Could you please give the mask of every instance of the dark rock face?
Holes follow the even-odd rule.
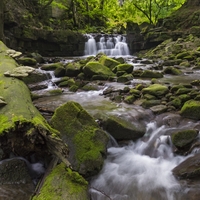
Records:
[[[11,48],[25,52],[39,52],[41,55],[46,56],[82,56],[84,51],[85,39],[84,35],[83,35],[79,33],[67,30],[51,31],[40,29],[37,30],[32,28],[33,29],[26,30],[22,28],[18,27],[18,30],[17,34],[11,32],[15,30],[13,30],[12,31],[6,34],[7,36],[6,44]]]

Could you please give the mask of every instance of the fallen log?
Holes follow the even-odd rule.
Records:
[[[61,140],[59,136],[59,132],[51,127],[40,113],[33,104],[31,98],[30,92],[28,88],[25,83],[21,80],[17,78],[13,77],[8,77],[4,76],[5,72],[14,70],[18,65],[14,59],[7,54],[8,49],[0,40],[0,98],[4,103],[0,104],[0,148],[1,152],[0,159],[8,158],[11,152],[15,154],[15,155],[24,157],[29,156],[34,154],[38,156],[43,157],[54,155],[60,160],[65,163],[67,167],[70,167],[70,164],[67,159],[68,155],[68,148],[66,144]]]

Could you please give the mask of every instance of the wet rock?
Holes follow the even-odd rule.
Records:
[[[88,188],[88,184],[86,180],[76,172],[75,172],[70,169],[65,167],[66,166],[62,163],[58,165],[57,165],[46,178],[42,187],[39,194],[33,198],[33,200],[54,199],[61,199],[80,200],[89,200],[87,189]]]
[[[140,77],[145,78],[162,78],[163,76],[163,74],[162,73],[149,70],[145,70],[141,73]]]
[[[180,70],[175,68],[176,67],[169,66],[167,67],[162,71],[166,74],[176,75],[180,75],[181,73],[181,71]]]
[[[181,110],[181,112],[180,112],[182,116],[187,118],[199,120],[200,118],[200,101],[190,100],[188,101],[186,101],[182,107]]]
[[[52,71],[59,67],[63,67],[64,65],[62,63],[58,62],[57,63],[47,64],[41,66],[41,69],[44,70],[48,71]]]
[[[67,64],[65,67],[66,72],[66,76],[73,77],[74,77],[81,73],[81,64],[78,62],[74,62]]]
[[[95,75],[103,75],[108,77],[111,76],[115,76],[115,74],[107,67],[103,65],[98,62],[88,62],[83,69],[83,71],[85,75],[85,76],[90,78]]]
[[[32,181],[28,171],[27,165],[24,160],[23,160],[16,158],[12,158],[14,159],[9,159],[1,161],[0,162],[0,184],[21,184],[32,183]]]
[[[60,131],[62,139],[66,142],[70,149],[69,156],[69,161],[71,162],[73,169],[77,171],[86,177],[97,174],[102,167],[104,159],[106,152],[106,146],[108,142],[108,137],[106,133],[100,129],[99,125],[95,122],[94,118],[89,115],[78,103],[74,102],[69,102],[57,108],[51,120],[51,123],[54,128]]]
[[[157,97],[161,97],[168,93],[169,89],[168,91],[168,87],[160,84],[152,84],[154,85],[150,85],[149,87],[142,89],[142,93],[145,94],[149,94],[153,95]]]
[[[166,111],[167,111],[167,106],[165,105],[155,105],[157,106],[150,107],[150,110],[154,111],[153,112],[153,113],[158,114],[162,113]]]
[[[103,124],[103,128],[107,131],[117,140],[135,140],[142,137],[145,133],[145,128],[140,127],[136,127],[135,125],[130,122],[119,117],[114,116],[110,116],[102,122]]]
[[[181,163],[176,167],[172,170],[173,174],[179,178],[182,179],[199,179],[200,177],[200,169],[199,171],[200,165],[200,155],[199,153],[195,155],[191,157],[190,157]]]
[[[34,58],[25,57],[21,57],[17,59],[17,62],[22,65],[26,66],[26,65],[30,66],[34,66],[38,63],[37,62]]]
[[[54,71],[55,78],[56,77],[64,77],[66,74],[65,68],[63,67],[57,67]]]
[[[142,107],[147,109],[148,108],[155,106],[160,105],[161,101],[159,100],[147,100],[145,99],[142,103],[141,105]]]
[[[182,148],[186,147],[192,143],[197,137],[198,135],[198,131],[196,130],[190,129],[188,130],[183,130],[176,132],[172,133],[172,143],[178,148]]]
[[[120,62],[116,61],[116,60],[104,55],[102,55],[99,60],[99,64],[100,63],[105,66],[111,69],[111,70],[116,66],[120,64]]]
[[[133,69],[133,65],[129,64],[120,64],[116,66],[112,71],[115,73],[121,71],[123,71],[127,73],[132,73]]]

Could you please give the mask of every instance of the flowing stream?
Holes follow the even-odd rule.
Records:
[[[184,191],[179,184],[173,175],[171,170],[186,158],[180,156],[176,156],[173,154],[170,136],[165,134],[168,129],[164,126],[158,127],[155,122],[150,122],[147,126],[144,138],[135,142],[131,142],[127,145],[122,147],[110,147],[108,150],[108,155],[103,168],[99,175],[92,180],[90,192],[92,200],[172,200],[183,199]]]

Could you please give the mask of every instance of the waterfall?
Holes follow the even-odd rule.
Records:
[[[92,200],[106,200],[110,199],[115,200],[150,200],[154,199],[171,200],[175,200],[180,199],[181,192],[183,192],[180,185],[176,180],[171,171],[177,165],[186,158],[179,156],[174,156],[170,140],[170,136],[165,134],[167,130],[164,126],[158,128],[155,123],[149,123],[147,126],[147,130],[145,136],[145,141],[140,140],[136,142],[131,142],[128,146],[120,147],[112,147],[108,149],[108,156],[105,162],[102,170],[99,175],[92,180],[90,192]]]
[[[92,35],[88,34],[86,35],[88,39],[86,43],[85,44],[85,55],[96,55],[96,54],[101,52],[109,56],[123,56],[130,55],[128,46],[126,42],[126,37],[122,35],[112,36],[105,35],[101,35],[101,37],[96,39],[92,36]]]

